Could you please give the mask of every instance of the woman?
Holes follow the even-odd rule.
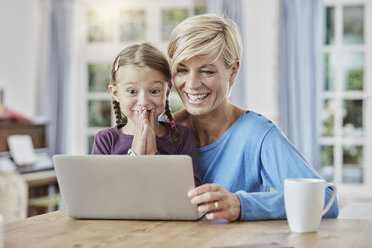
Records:
[[[244,110],[231,103],[228,99],[232,87],[240,67],[242,48],[241,39],[235,24],[231,21],[215,15],[207,14],[192,17],[185,20],[176,27],[172,32],[168,46],[168,54],[170,58],[174,84],[185,106],[185,110],[180,111],[174,115],[176,122],[187,126],[192,129],[197,143],[203,184],[188,193],[193,204],[198,206],[198,211],[206,214],[207,219],[248,220],[273,219],[281,219],[286,218],[284,205],[283,184],[285,178],[307,177],[319,178],[319,176],[296,149],[273,123],[257,113]],[[338,208],[336,200],[325,217],[338,217]],[[327,189],[326,194],[327,203],[332,193],[331,189]]]

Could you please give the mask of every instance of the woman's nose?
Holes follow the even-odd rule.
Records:
[[[198,73],[196,72],[190,72],[188,77],[187,82],[186,82],[189,89],[197,89],[202,85],[202,81]]]

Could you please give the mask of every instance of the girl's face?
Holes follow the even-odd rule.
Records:
[[[237,73],[240,64],[237,62],[229,69],[226,68],[221,58],[214,60],[204,56],[195,56],[188,60],[180,62],[177,66],[175,74],[173,76],[174,83],[178,93],[182,100],[188,113],[195,116],[205,116],[217,109],[222,104],[227,103],[230,92],[230,82],[233,82]]]
[[[164,75],[160,72],[148,67],[140,67],[132,65],[120,67],[116,74],[117,83],[116,86],[110,85],[109,89],[114,99],[119,102],[122,113],[128,118],[128,125],[131,121],[134,125],[137,120],[137,110],[139,110],[143,107],[147,109],[147,111],[155,110],[154,118],[156,118],[156,122],[159,115],[163,113],[165,106],[165,102],[170,91]]]

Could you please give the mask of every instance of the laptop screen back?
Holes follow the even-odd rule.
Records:
[[[53,160],[62,197],[67,213],[70,217],[88,219],[137,219],[160,220],[196,220],[199,216],[196,207],[192,205],[187,195],[188,191],[194,188],[194,178],[191,158],[186,155],[143,155],[138,156],[116,155],[54,155]]]

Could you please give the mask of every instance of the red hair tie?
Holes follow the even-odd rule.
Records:
[[[176,121],[172,120],[170,122],[171,129],[177,128],[176,127],[175,122]]]

